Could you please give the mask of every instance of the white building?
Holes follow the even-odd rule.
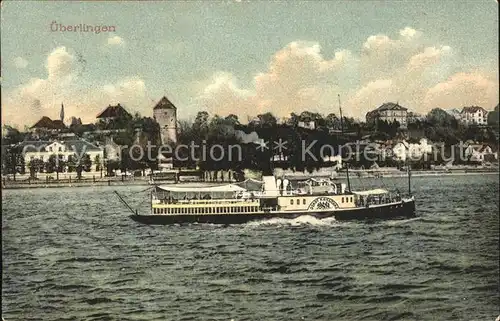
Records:
[[[472,106],[470,107],[464,107],[461,112],[461,118],[464,123],[468,125],[487,125],[487,119],[488,111],[481,107],[476,106]]]
[[[401,127],[407,127],[408,109],[401,106],[397,103],[387,102],[389,103],[385,103],[376,109],[371,111],[366,114],[366,123],[372,123],[378,121],[376,120],[385,121],[391,123],[395,121],[399,123]]]
[[[475,162],[492,162],[498,160],[498,153],[493,151],[492,147],[486,144],[469,144],[466,148],[464,152],[465,157],[469,160]]]
[[[299,121],[297,125],[299,127],[307,129],[314,130],[316,128],[316,124],[315,121]]]
[[[112,161],[119,161],[121,156],[121,146],[114,142],[113,137],[111,137],[107,139],[103,149],[104,151],[104,156],[105,160]]]
[[[402,161],[406,161],[407,159],[414,160],[418,160],[423,159],[424,155],[428,155],[432,154],[433,146],[429,144],[426,138],[422,138],[418,143],[409,143],[406,141],[402,141],[398,143],[392,148],[392,152],[395,158]]]
[[[103,148],[100,147],[82,139],[74,139],[70,140],[50,141],[26,141],[22,143],[24,159],[27,173],[29,171],[30,163],[36,159],[40,160],[44,162],[48,162],[51,156],[55,156],[62,161],[66,162],[73,157],[79,158],[86,154],[89,156],[92,163],[91,167],[91,171],[98,171],[99,168],[103,168],[104,154]],[[67,171],[67,168],[62,170]]]

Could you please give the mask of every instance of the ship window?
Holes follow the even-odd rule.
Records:
[[[344,197],[342,197],[341,200],[342,203],[344,203]]]
[[[353,201],[353,197],[351,195],[350,200],[351,204]]]
[[[294,203],[293,199],[290,199],[290,205],[293,205]]]
[[[306,199],[303,199],[303,205],[307,204],[306,203]]]
[[[297,199],[297,205],[300,205],[300,199]]]

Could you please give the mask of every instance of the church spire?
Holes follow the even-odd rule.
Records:
[[[60,118],[61,121],[64,121],[64,107],[63,102],[61,105]]]

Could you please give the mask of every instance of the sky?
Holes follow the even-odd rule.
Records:
[[[490,0],[458,1],[277,1],[204,1],[132,2],[59,2],[3,1],[1,5],[1,43],[2,123],[21,127],[31,125],[43,116],[58,119],[61,106],[64,102],[66,123],[73,116],[93,123],[97,114],[111,104],[119,103],[131,112],[151,117],[154,106],[164,95],[177,106],[179,118],[190,120],[201,110],[222,116],[237,114],[243,123],[260,113],[271,112],[280,118],[306,110],[323,114],[338,113],[338,94],[346,116],[364,119],[367,112],[386,102],[396,102],[414,112],[424,114],[434,108],[448,109],[476,105],[492,110],[498,103],[498,2]],[[61,31],[61,27],[81,25],[107,27],[103,32]]]

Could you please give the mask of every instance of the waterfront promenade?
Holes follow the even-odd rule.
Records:
[[[53,188],[79,187],[90,186],[98,187],[103,186],[109,186],[150,185],[150,179],[146,176],[133,177],[119,176],[98,178],[94,176],[90,177],[84,177],[79,180],[74,178],[48,179],[36,179],[18,178],[15,180],[11,179],[2,179],[2,188],[7,189]],[[499,171],[498,167],[490,168],[478,168],[476,169],[468,168],[449,170],[420,170],[411,172],[412,177],[440,176],[473,175],[498,175]],[[389,178],[406,177],[407,173],[403,171],[391,171],[353,170],[349,172],[351,178]],[[332,177],[331,172],[327,171],[321,171],[311,174],[295,173],[296,178],[315,177],[324,177],[322,178]],[[181,177],[177,183],[175,180],[162,180],[162,184],[170,184],[197,181],[201,182],[201,179],[194,179],[192,176]],[[332,178],[341,180],[346,178],[346,172],[339,172],[334,174]],[[221,180],[209,181],[212,183],[225,183],[234,182],[234,180]]]

